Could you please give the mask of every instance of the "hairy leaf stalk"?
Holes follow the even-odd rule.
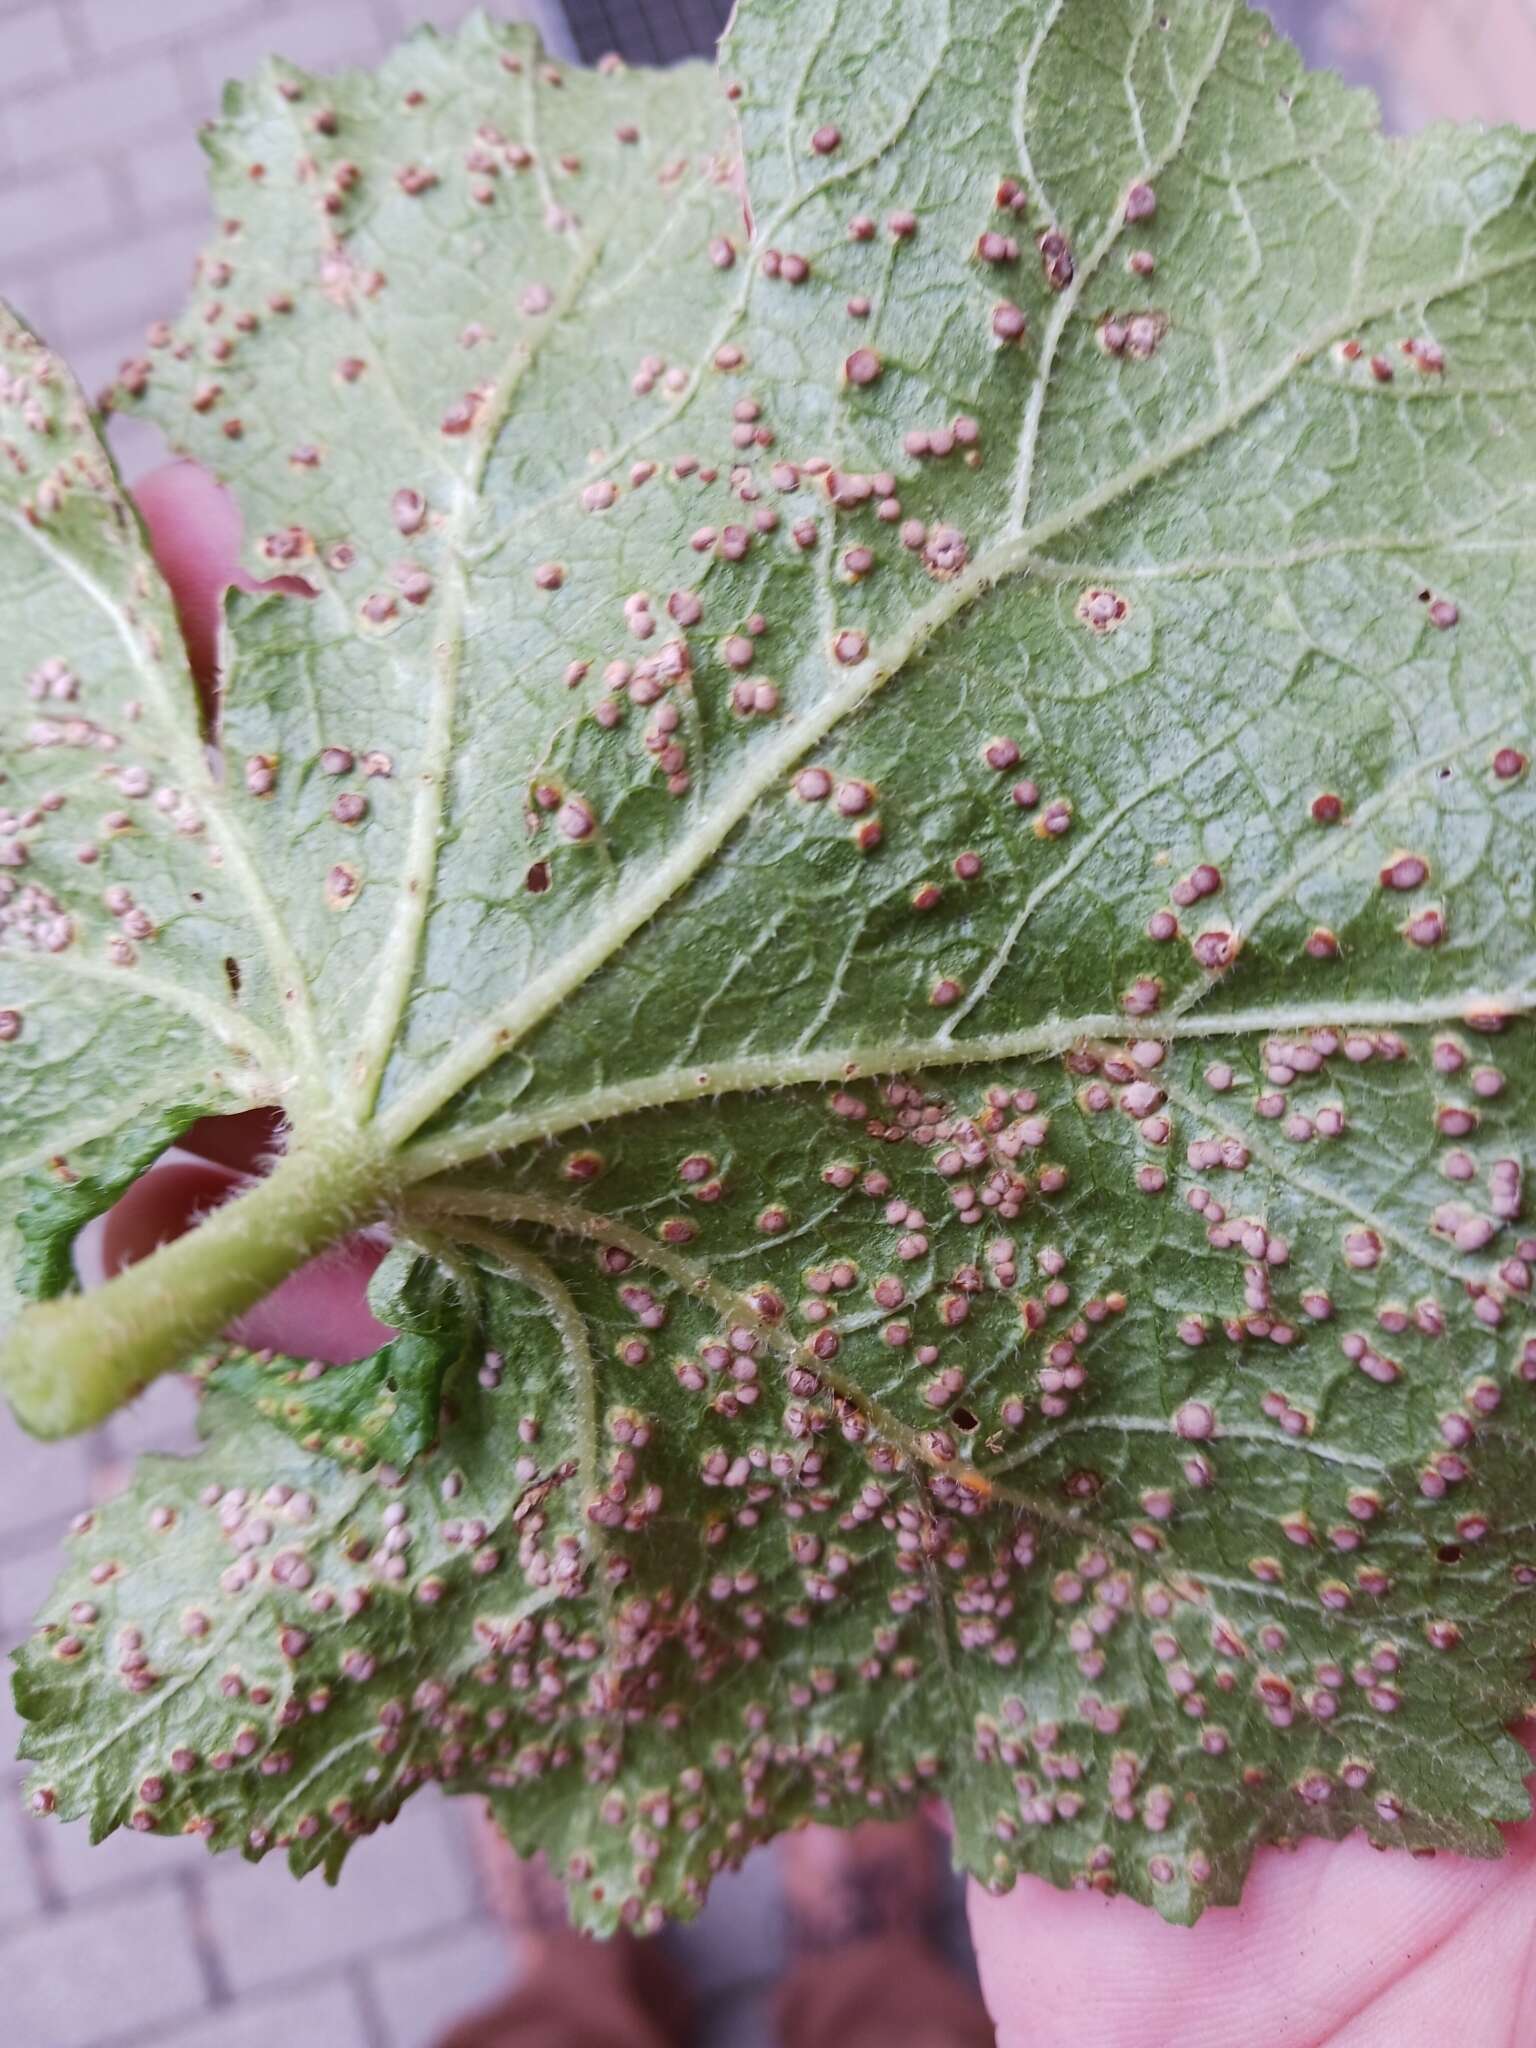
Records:
[[[39,1438],[58,1438],[96,1425],[162,1373],[176,1368],[302,1264],[377,1209],[380,1167],[354,1129],[322,1126],[281,1160],[275,1170],[195,1228],[117,1275],[100,1290],[35,1305],[0,1347],[0,1385],[22,1425]]]

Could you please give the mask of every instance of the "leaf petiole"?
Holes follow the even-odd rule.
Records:
[[[0,1346],[0,1388],[29,1432],[44,1439],[69,1435],[97,1424],[163,1372],[174,1369],[312,1256],[356,1226],[380,1214],[387,1175],[379,1156],[354,1126],[314,1126],[269,1174],[195,1228],[118,1274],[100,1289],[33,1305]]]

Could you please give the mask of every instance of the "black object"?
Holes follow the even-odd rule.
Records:
[[[566,15],[580,55],[589,64],[610,50],[635,63],[667,64],[692,55],[711,55],[730,10],[730,0],[566,0]]]

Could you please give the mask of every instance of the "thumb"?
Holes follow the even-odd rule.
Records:
[[[241,516],[232,495],[207,472],[191,462],[175,461],[146,474],[132,494],[148,531],[153,551],[172,593],[194,676],[210,711],[216,684],[218,633],[224,590],[240,578],[237,566],[241,539]]]
[[[1536,1870],[1536,1821],[1505,1829],[1507,1853],[1501,1862],[1378,1851],[1358,1834],[1336,1844],[1310,1838],[1292,1853],[1262,1848],[1255,1860],[1239,1907],[1210,1909],[1193,1928],[1172,1926],[1132,1899],[1058,1890],[1028,1877],[1002,1898],[971,1886],[970,1919],[983,1989],[1002,2048],[1082,2048],[1084,2040],[1114,2048],[1230,2048],[1235,2041],[1263,2042],[1265,2048],[1363,2048],[1440,2039],[1491,2044],[1536,2039],[1536,1985],[1525,1982],[1524,1959],[1530,1944],[1530,1881]]]

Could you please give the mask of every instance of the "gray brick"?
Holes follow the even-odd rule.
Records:
[[[121,1829],[92,1846],[85,1820],[63,1822],[53,1818],[33,1823],[37,1831],[36,1856],[53,1896],[68,1905],[161,1882],[180,1870],[204,1871],[216,1867],[214,1857],[202,1839],[175,1834],[160,1838]],[[233,1856],[221,1860],[234,1864]]]
[[[158,57],[131,65],[116,65],[45,91],[20,95],[5,104],[3,123],[15,162],[22,167],[85,154],[109,138],[114,145],[127,144],[184,114],[176,70],[168,58]]]
[[[153,2048],[273,2048],[276,2043],[288,2048],[372,2048],[359,2005],[349,1984],[341,1978],[327,1979],[300,1991],[273,1998],[242,2002],[220,2013],[200,2016],[189,2026],[156,2035]]]
[[[269,1984],[307,1969],[320,1969],[460,1925],[473,1903],[469,1868],[445,1829],[441,1800],[428,1790],[412,1799],[396,1823],[357,1845],[348,1859],[338,1887],[327,1887],[317,1875],[297,1882],[278,1856],[208,1887],[208,1920],[231,1985],[238,1991]]]
[[[89,1461],[85,1445],[78,1439],[47,1445],[27,1436],[0,1402],[0,1545],[23,1530],[37,1532],[40,1540],[57,1533],[87,1496]]]
[[[335,6],[312,6],[282,17],[266,18],[197,48],[196,55],[210,113],[215,109],[225,80],[251,78],[270,55],[278,54],[302,69],[323,71],[370,63],[380,55],[385,39],[360,0],[343,0]]]
[[[23,2048],[88,2048],[101,2039],[164,2027],[192,2016],[203,2004],[203,1983],[182,1899],[175,1887],[147,1887],[130,1896],[65,1915],[53,1915],[29,1923],[0,1939],[0,1983],[3,1987],[6,2039]]]
[[[128,152],[125,168],[128,185],[140,214],[152,220],[207,204],[210,224],[212,220],[212,204],[207,202],[209,162],[190,121]]]
[[[24,1810],[13,1783],[0,1779],[0,1936],[11,1930],[14,1922],[34,1916],[46,1904],[46,1894],[42,1875],[32,1851],[42,1824]]]
[[[109,423],[108,438],[119,469],[127,484],[132,488],[148,472],[168,460],[167,446],[159,430],[146,420],[114,415]],[[85,385],[88,391],[93,391],[107,379],[104,375]],[[121,348],[111,351],[114,364],[125,352]]]
[[[87,395],[93,397],[112,381],[125,356],[141,352],[144,345],[142,330],[130,329],[85,344],[71,338],[67,348],[69,365]],[[118,430],[123,427],[145,428],[149,423],[135,417],[113,415],[108,418],[108,439],[115,450]],[[156,435],[160,461],[165,459],[163,438]],[[124,1475],[131,1470],[125,1451],[121,1465]],[[65,346],[58,330],[54,328],[58,345]],[[109,1458],[117,1455],[108,1448]]]
[[[380,2016],[386,2048],[430,2048],[449,2024],[495,2001],[516,1980],[518,1959],[507,1937],[497,1929],[481,1923],[417,1945],[407,1952],[384,1956],[369,1967],[376,2009]]]
[[[65,75],[70,68],[72,52],[56,5],[29,5],[6,17],[4,41],[5,90],[19,91]]]
[[[45,268],[32,268],[22,277],[6,277],[0,288],[33,330],[48,341],[55,331],[52,304],[51,276]],[[0,1519],[3,1519],[3,1503],[6,1474],[3,1452],[0,1452]]]
[[[138,53],[151,46],[180,38],[217,35],[241,16],[248,16],[259,8],[259,0],[152,0],[152,4],[129,4],[129,0],[81,0],[79,15],[94,51],[111,60]]]
[[[65,1563],[66,1553],[60,1542],[49,1540],[0,1567],[0,1647],[9,1649],[27,1637],[34,1619],[48,1597]]]
[[[105,1434],[113,1457],[128,1459],[152,1452],[187,1453],[198,1445],[196,1422],[199,1401],[193,1383],[183,1375],[167,1374],[154,1381],[144,1393],[110,1418]]]
[[[49,253],[101,239],[114,219],[114,198],[104,170],[97,164],[83,164],[59,177],[10,185],[0,192],[0,266],[11,266]]]
[[[122,335],[122,354],[137,346],[139,332],[152,319],[176,315],[185,300],[191,267],[201,238],[196,222],[173,231],[166,227],[116,243],[96,254],[61,265],[55,275],[56,342],[72,357],[85,344],[108,335]]]

